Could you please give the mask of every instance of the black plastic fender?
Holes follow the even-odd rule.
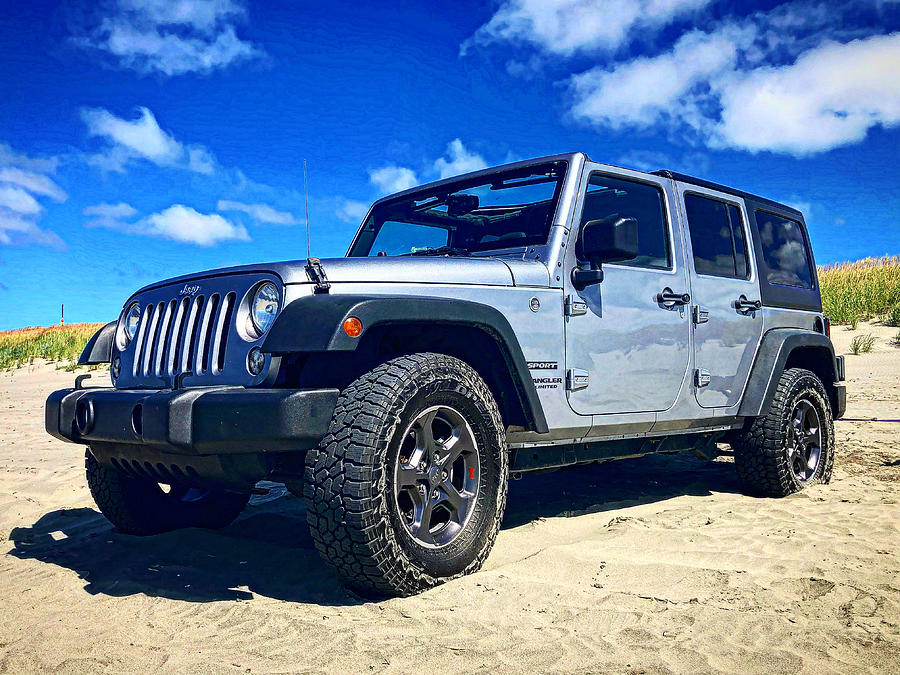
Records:
[[[355,351],[366,332],[376,326],[388,324],[419,323],[472,326],[483,330],[497,343],[531,429],[539,433],[547,433],[549,429],[519,342],[506,317],[496,309],[485,304],[449,298],[424,296],[379,296],[320,294],[300,298],[287,305],[278,317],[262,346],[263,351],[276,355],[333,351]],[[344,320],[351,316],[359,318],[364,332],[357,338],[348,337],[342,329]]]
[[[90,365],[110,363],[112,356],[112,349],[116,330],[117,322],[113,321],[105,325],[101,328],[90,338],[80,356],[78,362],[79,365]]]
[[[835,356],[832,342],[826,335],[807,330],[791,328],[777,328],[765,333],[750,374],[739,412],[739,416],[756,417],[766,411],[774,396],[779,380],[792,353],[799,349],[812,353],[816,362],[824,372],[823,383],[832,398],[835,419],[843,415],[842,402],[836,391],[836,384],[844,378]]]

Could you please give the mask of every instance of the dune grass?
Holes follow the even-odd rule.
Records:
[[[880,319],[889,324],[900,316],[900,256],[885,257],[878,258],[866,258],[852,263],[848,262],[819,267],[818,274],[822,294],[823,312],[835,323],[853,323],[860,319]]]
[[[103,324],[84,323],[65,326],[39,327],[32,327],[8,331],[0,331],[0,370],[8,370],[32,363],[37,359],[41,359],[62,364],[66,367],[73,367],[88,340]]]

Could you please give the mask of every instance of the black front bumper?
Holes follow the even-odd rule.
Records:
[[[197,456],[300,451],[314,447],[326,433],[339,393],[336,389],[299,390],[293,389],[261,389],[212,387],[168,390],[62,389],[50,395],[45,406],[45,426],[48,433],[63,440],[86,444],[113,444],[165,454]]]

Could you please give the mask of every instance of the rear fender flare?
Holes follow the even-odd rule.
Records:
[[[823,382],[830,395],[834,388],[834,383],[841,379],[831,340],[824,334],[812,332],[808,330],[785,328],[771,330],[764,334],[763,338],[750,374],[738,415],[745,417],[757,417],[767,410],[774,396],[781,376],[792,353],[798,350],[820,352],[822,361],[826,363],[826,376]]]

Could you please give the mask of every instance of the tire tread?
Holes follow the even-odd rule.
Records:
[[[483,546],[475,557],[458,576],[473,572],[482,566],[498,533],[506,502],[508,461],[502,423],[497,405],[488,387],[474,369],[456,358],[436,353],[417,353],[395,358],[376,367],[353,382],[341,393],[328,432],[318,447],[307,454],[303,492],[311,535],[320,554],[352,587],[392,595],[410,595],[455,577],[434,577],[413,563],[399,546],[389,521],[382,489],[386,479],[382,459],[399,419],[396,403],[415,388],[439,378],[455,377],[460,390],[470,390],[486,405],[483,413],[490,416],[501,447],[501,474],[496,513]]]

